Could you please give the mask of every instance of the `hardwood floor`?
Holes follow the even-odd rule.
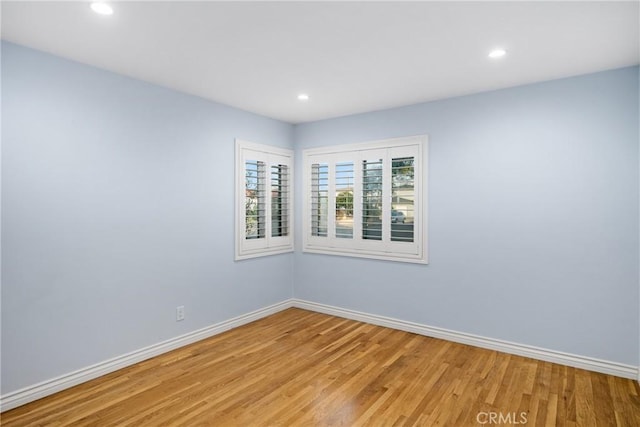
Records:
[[[289,309],[272,316],[105,376],[2,414],[2,426],[76,425],[107,426],[366,426],[435,426],[521,425],[534,426],[640,426],[640,386],[634,381],[454,343],[298,309]]]

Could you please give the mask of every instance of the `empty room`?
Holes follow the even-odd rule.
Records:
[[[640,1],[432,2],[1,1],[1,272],[0,423],[4,426],[640,426]]]

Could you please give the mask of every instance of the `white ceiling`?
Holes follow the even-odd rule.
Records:
[[[422,102],[637,64],[639,60],[639,2],[199,2],[112,2],[114,14],[108,17],[95,14],[85,2],[2,2],[2,38],[16,43],[284,121],[298,123]],[[497,46],[504,47],[509,54],[498,61],[487,58],[488,51]],[[308,93],[312,99],[304,103],[296,99],[298,92]]]

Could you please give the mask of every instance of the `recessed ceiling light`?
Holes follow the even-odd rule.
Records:
[[[491,51],[488,56],[491,58],[498,58],[502,57],[506,55],[506,51],[503,49],[495,49]]]
[[[309,99],[309,95],[305,93],[302,93],[297,96],[298,100],[303,101],[308,101]]]
[[[102,15],[111,15],[113,14],[113,10],[109,4],[102,2],[94,2],[90,4],[91,9],[95,12]]]

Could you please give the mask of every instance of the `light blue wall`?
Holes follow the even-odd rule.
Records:
[[[6,393],[290,298],[292,294],[292,253],[237,263],[233,262],[234,192],[234,138],[291,148],[293,126],[14,45],[2,43],[2,393]],[[175,309],[179,304],[186,307],[186,321],[175,322]]]
[[[2,394],[288,299],[294,291],[299,298],[465,332],[634,365],[639,361],[639,254],[638,67],[330,120],[293,126],[3,42],[2,61]],[[298,161],[304,148],[419,134],[430,136],[430,266],[296,253],[233,263],[233,138],[292,148],[295,144]],[[302,190],[298,184],[296,232],[300,236]],[[186,305],[187,320],[175,323],[175,306]]]
[[[430,142],[429,189],[429,266],[299,253],[295,254],[295,297],[316,302],[489,337],[633,365],[638,365],[638,279],[638,67],[618,70],[295,126],[295,137],[298,161],[306,148],[428,133]],[[301,236],[301,189],[298,185],[297,236]]]

